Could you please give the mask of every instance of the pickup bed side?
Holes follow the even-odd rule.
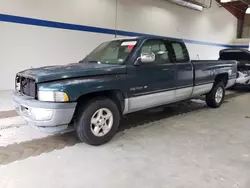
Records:
[[[226,88],[230,87],[235,84],[237,73],[236,61],[230,60],[226,61],[220,60],[221,61],[213,60],[193,60],[192,63],[194,67],[194,86],[197,86],[205,84],[209,84],[213,83],[217,79],[222,79]]]

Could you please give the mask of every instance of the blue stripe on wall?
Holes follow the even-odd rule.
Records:
[[[97,33],[106,34],[126,36],[158,36],[149,34],[132,32],[119,30],[109,29],[105,28],[88,26],[82,25],[65,23],[52,21],[37,19],[24,17],[9,15],[4,14],[0,14],[0,21],[5,22],[15,23],[22,24],[37,26],[53,28],[63,29],[81,31]],[[195,40],[183,39],[185,43],[195,44],[202,45],[215,46],[229,48],[247,48],[250,46],[246,45],[241,45],[243,46],[236,45],[232,45],[216,43],[211,42],[199,41]],[[177,40],[181,40],[182,39],[168,37],[168,38]]]

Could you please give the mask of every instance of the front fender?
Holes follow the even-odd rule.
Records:
[[[109,75],[90,77],[86,77],[69,79],[50,82],[46,83],[42,83],[38,84],[38,90],[39,90],[62,91],[67,93],[71,102],[73,102],[77,100],[82,95],[100,91],[116,90],[120,90],[126,98],[127,94],[126,93],[128,87],[126,81],[126,76],[125,74],[123,75]]]

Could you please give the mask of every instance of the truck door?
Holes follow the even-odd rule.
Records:
[[[193,77],[194,75],[193,70],[193,66],[189,58],[188,50],[183,42],[176,41],[172,41],[171,44],[174,60],[176,67],[176,101],[184,100],[189,98],[191,96],[193,88]]]
[[[149,63],[141,62],[133,68],[134,73],[133,79],[133,83],[130,83],[131,88],[129,88],[131,96],[130,105],[131,111],[135,111],[143,109],[157,106],[169,103],[174,99],[175,95],[176,66],[172,61],[170,55],[168,46],[164,40],[154,39],[149,39],[143,43],[140,50],[139,49],[138,58],[143,53],[153,53],[155,56],[155,60]]]

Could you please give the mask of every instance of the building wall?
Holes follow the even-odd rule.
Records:
[[[185,40],[192,59],[217,59],[219,50],[226,47],[236,37],[237,21],[233,16],[224,9],[217,6],[214,1],[211,9],[207,9],[202,12],[196,11],[172,4],[162,0],[69,0],[0,0],[0,49],[1,53],[0,58],[1,70],[0,79],[1,81],[0,90],[13,89],[15,75],[18,71],[32,67],[36,67],[48,65],[73,63],[80,60],[98,44],[103,41],[124,35],[130,35],[149,34],[186,39]],[[8,15],[18,16],[20,17],[12,17]],[[29,19],[33,18],[37,20]]]

